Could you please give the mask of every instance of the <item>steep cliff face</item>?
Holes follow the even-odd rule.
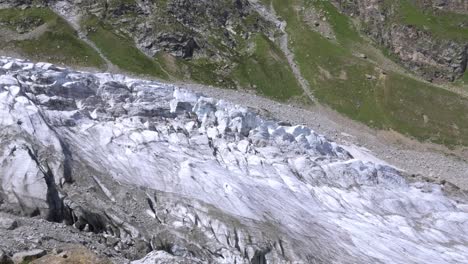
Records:
[[[468,12],[468,4],[464,1],[391,1],[369,0],[360,0],[358,1],[335,1],[342,11],[351,16],[357,17],[362,24],[363,31],[379,44],[389,49],[398,59],[404,65],[427,80],[452,81],[461,77],[465,72],[467,67],[468,51],[468,15],[453,15],[453,20],[447,18],[454,12],[464,13]],[[439,31],[450,31],[454,34],[448,34]]]
[[[159,51],[165,51],[177,57],[186,58],[209,57],[222,58],[235,52],[251,34],[259,33],[272,34],[271,25],[259,17],[246,0],[225,1],[206,1],[175,0],[171,1],[103,1],[99,2],[93,1],[84,1],[78,5],[84,14],[92,14],[100,18],[102,22],[111,24],[115,28],[123,31],[130,35],[141,49],[151,56],[155,56]],[[221,50],[216,44],[224,46]]]

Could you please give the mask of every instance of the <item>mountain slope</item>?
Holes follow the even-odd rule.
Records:
[[[102,69],[104,62],[97,53],[84,42],[78,39],[78,36],[71,26],[68,25],[66,21],[55,14],[52,10],[43,8],[33,8],[24,10],[16,9],[0,9],[0,21],[2,38],[1,39],[2,49],[21,52],[23,55],[36,60],[47,60],[59,63],[84,67],[93,67]]]
[[[48,6],[64,17],[80,31],[78,35],[91,41],[104,56],[101,60],[112,63],[110,70],[121,70],[176,81],[192,81],[229,88],[245,89],[293,104],[308,104],[315,99],[350,117],[380,129],[393,130],[416,138],[452,146],[468,144],[467,110],[466,69],[466,13],[463,4],[422,1],[378,1],[362,0],[351,3],[347,1],[277,0],[251,1],[242,0],[234,1],[192,1],[186,0],[152,1],[115,0],[111,1],[39,1],[35,4]],[[29,2],[3,1],[13,6],[31,7]],[[35,52],[35,57],[50,61],[47,55]],[[31,56],[18,46],[17,52]],[[438,84],[428,83],[423,79],[431,79]],[[90,63],[86,66],[97,66]]]
[[[378,43],[391,50],[395,57],[408,68],[422,76],[427,80],[436,81],[446,80],[452,81],[461,77],[466,71],[468,55],[468,6],[461,1],[406,0],[388,1],[359,0],[352,3],[345,1],[336,1],[343,11],[358,18],[362,22],[363,31]]]
[[[373,47],[366,44],[365,40],[355,31],[351,22],[347,17],[337,12],[333,5],[324,1],[317,2],[309,1],[305,8],[300,7],[300,1],[271,1],[269,2],[281,17],[285,18],[294,53],[303,74],[309,81],[316,97],[339,111],[353,118],[379,128],[391,129],[424,139],[452,145],[457,144],[465,144],[467,132],[466,124],[467,118],[466,112],[468,104],[465,97],[439,88],[412,78],[395,70],[392,65],[387,66],[387,62],[373,52]],[[317,23],[328,23],[336,36],[330,39],[315,30],[316,26],[303,23],[311,12],[321,13],[325,20]]]

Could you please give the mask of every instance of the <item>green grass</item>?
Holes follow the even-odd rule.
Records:
[[[82,28],[88,32],[88,36],[111,62],[125,71],[156,76],[166,79],[177,80],[189,80],[204,84],[230,88],[240,87],[254,89],[260,93],[275,99],[285,101],[302,95],[303,93],[292,72],[284,55],[276,45],[265,37],[255,36],[248,40],[244,39],[243,33],[257,27],[260,17],[256,12],[245,17],[235,29],[238,34],[232,35],[236,43],[235,48],[226,43],[225,29],[219,28],[209,28],[210,34],[206,41],[211,47],[212,55],[222,57],[224,60],[213,60],[206,58],[182,59],[160,52],[153,60],[148,58],[135,47],[133,41],[111,26],[116,22],[112,16],[107,16],[104,21],[94,17],[88,17],[82,24]],[[158,6],[154,19],[150,18],[155,24],[155,35],[159,32],[176,32],[194,34],[191,29],[182,24],[165,11],[166,1],[157,1],[153,3]],[[124,4],[129,5],[135,4],[135,0],[113,0],[108,3],[111,8]],[[248,48],[255,45],[253,53]],[[233,5],[231,1],[226,1],[227,4]]]
[[[95,44],[108,59],[122,70],[134,73],[153,76],[165,79],[167,80],[168,76],[163,70],[160,64],[155,60],[148,57],[135,47],[133,40],[123,35],[119,35],[108,25],[101,22],[95,17],[90,17],[84,21],[82,26],[88,33],[88,38],[95,43]]]
[[[428,84],[397,73],[390,72],[385,75],[373,64],[366,60],[354,57],[351,49],[362,41],[350,22],[343,16],[335,11],[331,11],[334,7],[322,1],[302,0],[263,0],[268,5],[272,3],[276,11],[288,24],[286,29],[290,38],[290,45],[303,75],[310,83],[317,98],[343,114],[374,127],[382,129],[392,129],[419,139],[445,144],[451,146],[459,144],[468,145],[468,101],[455,94],[435,87]],[[293,6],[309,6],[313,4],[317,8],[326,9],[328,20],[334,29],[338,39],[338,43],[327,40],[318,33],[310,29],[303,21],[302,14]],[[365,75],[373,75],[375,79],[368,79]]]
[[[185,60],[173,57],[168,54],[161,53],[157,55],[157,59],[166,71],[175,79],[182,79],[189,80],[208,85],[213,85],[228,88],[235,88],[239,86],[257,91],[261,94],[277,100],[284,101],[302,96],[303,92],[294,76],[285,56],[276,44],[263,35],[257,35],[252,37],[250,41],[255,45],[255,49],[249,53],[242,51],[247,44],[238,46],[236,50],[231,50],[235,54],[230,58],[235,66],[233,69],[228,69],[224,70],[226,65],[221,62],[216,62],[206,59],[199,59]],[[224,47],[215,39],[210,39],[210,42],[216,44],[221,51]]]
[[[426,84],[410,78],[396,74],[390,74],[384,85],[382,93],[382,108],[385,109],[387,118],[391,128],[395,127],[411,135],[416,135],[421,139],[451,146],[456,145],[467,145],[468,141],[468,101],[448,91],[432,86]],[[424,115],[428,117],[428,122],[424,123]]]
[[[462,77],[455,81],[454,84],[459,87],[461,87],[465,89],[468,89],[468,70],[467,70]]]
[[[0,9],[0,24],[6,27],[11,30],[16,31],[23,29],[28,29],[23,31],[27,32],[31,30],[38,26],[42,25],[47,22],[52,21],[55,17],[53,13],[45,9],[31,8],[26,10],[14,9]]]
[[[221,74],[218,70],[222,65],[211,61],[207,59],[203,59],[187,60],[179,59],[180,64],[178,65],[183,65],[183,68],[185,68],[185,73],[189,78],[191,80],[199,83],[227,88],[234,88],[235,84],[231,78],[225,74]]]
[[[136,1],[134,0],[112,0],[108,1],[110,6],[115,6],[127,4],[125,5],[136,5]]]
[[[276,45],[263,35],[257,35],[251,39],[255,44],[255,50],[250,54],[246,54],[242,55],[238,58],[232,58],[237,66],[231,71],[222,71],[223,64],[214,62],[207,59],[202,59],[186,60],[175,58],[167,54],[160,53],[157,57],[165,70],[175,79],[188,79],[200,83],[228,88],[234,88],[239,85],[244,88],[249,88],[257,91],[261,94],[280,101],[286,101],[303,95],[303,92],[295,78],[288,64],[285,56]]]
[[[336,35],[338,40],[341,44],[345,45],[349,44],[353,42],[361,42],[362,40],[357,31],[351,29],[352,25],[346,15],[340,13],[329,1],[315,0],[305,0],[303,4],[307,7],[312,6],[319,10],[322,10]]]
[[[465,83],[463,84],[467,84],[468,86],[468,70],[466,70],[462,78],[460,79]]]
[[[27,32],[32,32],[36,26],[47,24],[47,29],[44,33],[29,39],[18,41],[14,41],[11,43],[3,43],[4,47],[20,52],[32,59],[37,60],[44,60],[55,63],[88,67],[93,67],[102,68],[104,64],[98,53],[78,38],[77,34],[69,24],[50,10],[43,8],[29,8],[24,10],[16,9],[4,9],[0,10],[0,21],[10,29],[15,30],[18,26],[27,27],[24,23],[31,21],[37,21],[34,27],[28,29]]]
[[[235,83],[228,75],[219,73],[219,70],[222,66],[222,64],[211,61],[207,59],[195,59],[187,60],[175,57],[165,52],[159,52],[156,56],[157,61],[160,63],[165,72],[169,74],[171,80],[178,80],[193,81],[197,83],[216,86],[231,89],[235,88]]]
[[[253,38],[255,45],[255,50],[253,54],[242,57],[239,62],[239,65],[234,72],[235,79],[239,81],[242,86],[246,87],[250,86],[258,91],[262,94],[278,100],[285,101],[294,97],[301,96],[303,92],[299,84],[295,78],[285,56],[279,48],[264,35],[258,35]]]
[[[397,19],[408,25],[411,25],[430,32],[435,36],[444,39],[449,39],[459,41],[468,41],[468,28],[458,26],[462,24],[468,25],[468,15],[459,14],[445,11],[439,11],[436,13],[432,10],[424,10],[416,5],[412,0],[399,0],[394,3],[399,6]]]

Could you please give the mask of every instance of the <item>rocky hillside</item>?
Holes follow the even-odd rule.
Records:
[[[380,129],[390,129],[416,138],[453,146],[468,145],[468,116],[464,113],[468,113],[467,35],[468,15],[465,1],[406,0],[392,1],[370,0],[347,1],[283,0],[163,0],[109,0],[105,1],[29,0],[18,1],[0,0],[0,19],[1,51],[5,54],[81,67],[136,74],[171,81],[194,82],[234,89],[242,89],[294,104],[307,105],[312,102],[325,104],[350,117]]]
[[[364,32],[368,35],[377,43],[389,49],[399,60],[404,65],[416,73],[431,81],[453,81],[462,77],[466,72],[468,57],[468,3],[464,1],[407,0],[391,1],[362,0],[358,1],[335,1],[342,11],[352,17],[356,17],[360,22]]]

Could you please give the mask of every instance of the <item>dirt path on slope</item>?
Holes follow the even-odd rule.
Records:
[[[48,30],[49,26],[46,22],[45,24],[42,25],[29,32],[21,34],[12,30],[10,30],[6,28],[0,28],[0,38],[1,36],[3,42],[20,41],[38,38],[42,35]]]
[[[109,72],[117,73],[120,71],[118,67],[111,62],[102,52],[95,44],[95,43],[88,39],[85,33],[81,31],[81,28],[79,23],[81,18],[81,13],[80,15],[79,10],[75,10],[71,4],[67,2],[61,1],[52,6],[51,10],[68,22],[71,27],[78,33],[78,37],[98,53],[101,58],[103,59],[106,64],[106,71]]]
[[[257,0],[249,0],[251,4],[257,12],[259,14],[266,20],[276,25],[276,27],[283,33],[279,39],[279,46],[282,51],[286,57],[289,65],[296,79],[299,83],[304,92],[309,98],[312,101],[316,101],[311,89],[309,83],[303,76],[298,65],[297,65],[295,61],[293,52],[289,48],[288,43],[289,37],[286,28],[287,25],[285,21],[280,21],[274,12],[273,6],[269,10],[262,5],[263,4],[259,4]]]

